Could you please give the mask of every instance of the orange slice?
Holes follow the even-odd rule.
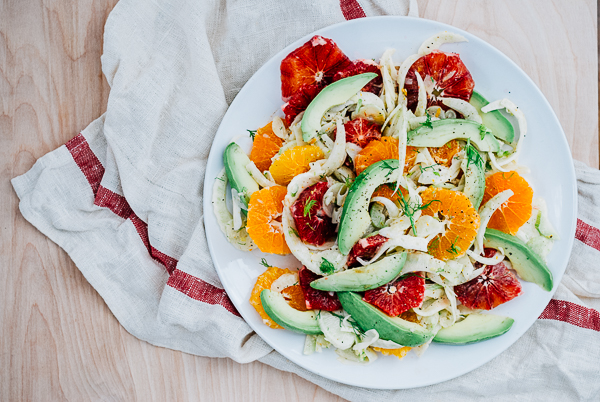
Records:
[[[310,163],[325,157],[321,149],[315,145],[305,145],[303,146],[298,146],[285,150],[272,164],[269,170],[275,182],[281,185],[287,185],[296,176],[302,173],[307,172],[310,168]]]
[[[269,267],[265,272],[258,277],[249,299],[250,303],[260,315],[266,325],[272,328],[283,329],[283,328],[272,320],[265,311],[262,305],[260,295],[264,289],[270,289],[273,282],[286,273],[291,273],[290,269],[283,269],[275,267]]]
[[[272,129],[272,122],[270,122],[262,128],[258,129],[254,137],[254,140],[250,155],[250,159],[257,167],[261,172],[268,170],[272,163],[271,158],[277,154],[284,141],[275,134]]]
[[[479,215],[475,210],[467,196],[460,192],[440,188],[430,187],[421,194],[423,205],[429,205],[421,211],[425,215],[436,217],[445,223],[446,229],[445,233],[437,235],[428,245],[428,252],[436,258],[444,261],[456,258],[464,255],[474,239],[480,224],[480,219]]]
[[[452,140],[441,147],[429,147],[428,149],[435,162],[446,167],[450,167],[452,163],[452,158],[459,152],[461,148],[456,140]]]
[[[417,148],[412,146],[407,146],[406,150],[406,154],[404,172],[405,174],[409,172],[411,168],[415,166],[417,156],[419,152]]]
[[[494,212],[488,224],[489,228],[496,229],[508,234],[515,235],[521,226],[531,217],[533,192],[527,181],[523,178],[515,171],[509,172],[498,172],[486,178],[486,186],[482,203],[485,204],[490,198],[505,190],[510,189],[515,193],[499,209]]]
[[[297,310],[303,311],[307,311],[306,303],[302,289],[300,285],[296,285],[290,286],[282,290],[282,294],[288,303],[291,307]]]
[[[376,347],[373,347],[374,350],[380,352],[384,355],[392,355],[397,357],[401,360],[411,349],[411,347],[405,347],[394,349],[384,349]]]
[[[383,184],[376,188],[372,195],[372,198],[377,197],[382,197],[387,198],[398,204],[401,197],[401,195],[407,196],[408,194],[407,190],[400,186],[398,191],[394,194],[395,184],[391,187],[387,184]]]
[[[392,137],[383,137],[379,140],[373,140],[369,142],[369,144],[358,153],[354,160],[355,168],[357,175],[361,173],[368,167],[373,164],[382,160],[391,159],[398,159],[399,147],[399,141]]]
[[[287,192],[286,187],[276,186],[272,186],[255,192],[251,195],[248,208],[247,223],[246,229],[249,235],[260,250],[267,253],[280,254],[289,254],[290,250],[285,241],[281,221],[281,217],[283,209],[283,200]]]

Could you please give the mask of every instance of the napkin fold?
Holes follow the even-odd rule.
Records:
[[[246,325],[222,288],[208,252],[206,236],[220,229],[204,227],[202,202],[205,168],[212,140],[229,103],[254,72],[274,54],[298,38],[324,26],[354,18],[379,15],[417,15],[416,0],[286,2],[271,0],[258,2],[121,0],[108,17],[105,29],[102,68],[111,89],[106,112],[65,145],[40,158],[28,172],[12,180],[23,216],[67,253],[128,332],[152,344],[203,356],[228,357],[242,363],[258,360],[279,369],[295,373],[348,400],[386,400],[413,397],[450,400],[480,397],[502,400],[509,396],[527,400],[594,400],[600,397],[600,313],[600,213],[600,171],[576,162],[579,193],[579,215],[574,250],[564,278],[549,306],[529,331],[508,350],[484,366],[464,376],[435,386],[399,391],[370,390],[342,385],[308,372],[279,355]]]

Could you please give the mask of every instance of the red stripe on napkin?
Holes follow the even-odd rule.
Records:
[[[360,5],[357,0],[340,0],[340,7],[344,17],[347,21],[348,20],[367,17],[363,9]]]
[[[214,305],[220,305],[233,314],[240,316],[239,313],[232,303],[225,291],[184,272],[176,268],[168,280],[167,285],[185,294],[192,299]]]
[[[579,240],[585,244],[599,251],[600,251],[600,229],[594,227],[578,219],[577,222],[576,229],[575,238]]]
[[[593,309],[588,308],[566,301],[552,299],[544,311],[540,316],[539,319],[549,319],[561,321],[583,328],[589,329],[600,332],[600,313]]]
[[[240,316],[228,297],[225,291],[207,283],[198,278],[176,269],[177,260],[161,252],[149,244],[148,225],[135,214],[124,197],[100,185],[105,170],[100,161],[93,152],[84,136],[80,134],[64,144],[91,186],[95,198],[94,205],[106,208],[118,216],[131,221],[152,258],[164,265],[170,275],[167,285],[172,287],[193,299],[213,305],[221,305],[232,313]]]

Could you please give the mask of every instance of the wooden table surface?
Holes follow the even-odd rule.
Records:
[[[28,223],[18,212],[18,200],[8,180],[27,171],[36,159],[62,145],[105,111],[109,88],[101,72],[102,37],[104,22],[117,0],[50,0],[38,1],[0,0],[0,229],[0,271],[3,279],[0,285],[0,400],[134,400],[303,401],[336,401],[343,400],[292,374],[283,373],[260,363],[241,365],[227,359],[204,358],[152,346],[133,337],[122,328],[102,300],[65,253]],[[476,35],[494,45],[516,62],[539,86],[556,112],[567,136],[574,157],[595,167],[599,166],[598,116],[596,1],[525,0],[419,0],[420,16],[454,25]]]

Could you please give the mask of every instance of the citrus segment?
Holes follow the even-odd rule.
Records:
[[[303,45],[296,49],[283,59],[280,66],[282,86],[281,87],[282,97],[286,100],[298,92],[303,85],[320,84],[326,84],[330,83],[334,75],[339,71],[344,69],[351,62],[348,58],[339,48],[333,40],[316,35]]]
[[[389,239],[381,235],[377,234],[377,235],[367,237],[360,240],[353,246],[349,254],[347,264],[349,268],[363,266],[358,260],[359,257],[364,260],[367,261],[373,258],[381,246]]]
[[[384,349],[376,347],[373,347],[374,350],[379,352],[383,354],[384,355],[392,356],[392,355],[397,357],[401,360],[411,349],[411,347],[405,347],[394,349]]]
[[[305,145],[303,146],[297,146],[286,150],[278,157],[273,162],[269,170],[275,182],[281,185],[287,185],[296,176],[302,173],[307,172],[310,168],[310,163],[325,157],[321,149],[315,145]]]
[[[271,158],[276,155],[284,141],[275,134],[272,129],[272,122],[270,122],[263,127],[258,129],[255,134],[252,149],[250,155],[250,160],[255,163],[256,167],[262,172],[270,168],[271,163]]]
[[[344,78],[370,72],[378,74],[378,76],[368,83],[362,90],[364,92],[371,92],[377,95],[380,94],[383,84],[382,74],[378,64],[372,60],[354,60],[344,69],[336,73],[333,77],[334,82]]]
[[[291,307],[297,310],[302,311],[307,311],[306,303],[302,289],[300,285],[295,285],[285,288],[281,292],[285,299]]]
[[[260,295],[263,290],[270,289],[273,282],[286,273],[291,273],[290,269],[283,269],[275,267],[269,267],[265,272],[258,277],[253,289],[249,300],[251,304],[259,314],[263,320],[264,324],[272,328],[283,329],[283,328],[272,320],[265,311],[262,305]]]
[[[438,97],[449,97],[462,99],[468,102],[473,91],[475,83],[469,71],[461,60],[459,55],[454,53],[447,53],[439,51],[435,51],[420,58],[412,65],[411,70],[418,72],[424,81],[428,99],[427,106],[438,105],[443,105]],[[409,103],[408,108],[414,111],[416,104],[415,100],[419,96],[414,94],[418,91],[418,85],[416,81],[416,76],[408,73],[405,82],[405,88],[408,94]]]
[[[391,159],[398,159],[399,147],[399,143],[398,139],[391,137],[383,137],[379,140],[374,140],[369,142],[357,155],[354,161],[357,175],[363,172],[368,167],[373,164],[382,160]]]
[[[463,305],[471,309],[476,309],[491,310],[499,305],[507,302],[522,294],[522,287],[516,276],[501,262],[493,266],[485,266],[484,272],[479,276],[454,288],[457,297]],[[495,249],[493,252],[490,256],[495,255]],[[480,264],[477,268],[481,268]]]
[[[322,245],[326,242],[335,238],[336,226],[325,212],[323,202],[323,197],[329,187],[328,182],[319,182],[302,191],[298,198],[290,208],[297,232],[300,238],[303,242],[318,246]]]
[[[248,209],[248,216],[246,229],[249,235],[260,250],[267,253],[282,254],[289,254],[290,251],[285,241],[281,221],[280,222],[283,209],[283,200],[287,192],[286,188],[281,186],[273,186],[254,192],[251,196]]]
[[[361,147],[364,147],[373,140],[377,140],[381,138],[381,133],[378,125],[362,118],[358,118],[344,124],[344,127],[346,135],[346,142],[353,143]]]
[[[296,93],[292,95],[288,102],[282,106],[282,110],[285,115],[286,123],[290,126],[292,124],[297,115],[306,110],[306,109],[311,102],[325,86],[318,84],[304,84]]]
[[[465,254],[475,238],[480,222],[479,214],[476,212],[467,196],[460,192],[440,188],[430,187],[421,193],[422,203],[427,206],[422,211],[423,215],[433,216],[445,224],[446,229],[443,234],[439,234],[428,244],[428,252],[436,258],[444,261],[456,258]]]
[[[452,163],[452,159],[460,150],[460,146],[456,140],[452,140],[441,147],[429,147],[428,149],[435,162],[446,167],[450,167]]]
[[[423,277],[415,275],[403,277],[375,289],[367,290],[364,295],[363,300],[377,307],[385,312],[388,316],[397,316],[413,308],[421,306],[424,300],[425,288],[425,281]]]
[[[406,148],[406,152],[405,163],[404,172],[405,174],[409,172],[415,165],[416,163],[416,159],[419,153],[418,149],[415,147],[411,146],[407,146]]]
[[[313,309],[331,311],[342,309],[342,306],[336,293],[318,290],[311,287],[310,283],[322,277],[314,273],[305,267],[302,267],[299,272],[299,283],[302,289],[307,309]]]
[[[509,172],[498,172],[486,178],[486,186],[482,202],[482,205],[494,196],[505,190],[510,189],[513,191],[514,195],[509,198],[508,201],[495,211],[488,224],[488,228],[496,229],[508,234],[515,235],[521,226],[531,217],[532,207],[533,191],[525,179],[520,176],[516,171]]]

